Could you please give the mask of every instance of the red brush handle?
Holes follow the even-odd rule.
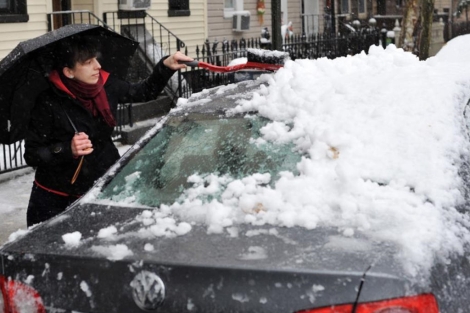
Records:
[[[272,64],[253,62],[248,62],[243,64],[239,64],[231,66],[218,66],[208,63],[200,61],[180,61],[180,63],[185,64],[192,67],[199,67],[207,69],[213,72],[219,72],[223,73],[234,72],[245,69],[255,69],[275,71],[282,67],[282,65],[276,64]]]
[[[252,62],[248,61],[244,66],[245,69],[261,69],[265,70],[274,71],[279,69],[284,66],[280,64],[272,64],[266,63]]]

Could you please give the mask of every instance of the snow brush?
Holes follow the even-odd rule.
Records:
[[[179,61],[179,63],[187,65],[187,66],[203,68],[213,72],[227,73],[231,72],[235,72],[241,70],[250,69],[254,69],[271,71],[275,71],[284,66],[285,60],[289,58],[289,54],[286,52],[275,51],[259,49],[247,49],[247,62],[240,64],[225,66],[219,66],[204,62],[200,61]]]

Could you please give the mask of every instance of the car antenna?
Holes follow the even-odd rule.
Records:
[[[360,282],[356,298],[354,303],[352,309],[351,313],[356,313],[357,307],[359,300],[359,299],[363,286],[367,272],[372,268],[372,264],[368,266],[368,267],[363,274]]]

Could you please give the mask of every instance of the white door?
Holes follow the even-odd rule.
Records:
[[[306,34],[318,33],[320,30],[320,26],[323,21],[323,16],[320,12],[319,0],[304,0],[304,12],[303,22]]]
[[[288,17],[288,11],[287,0],[281,0],[281,24],[283,25],[288,23],[289,22]]]

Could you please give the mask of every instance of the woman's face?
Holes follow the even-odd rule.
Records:
[[[99,78],[101,66],[96,57],[95,58],[91,58],[87,60],[82,63],[78,61],[73,68],[64,67],[64,73],[67,77],[72,78],[81,82],[89,84],[96,84]]]

